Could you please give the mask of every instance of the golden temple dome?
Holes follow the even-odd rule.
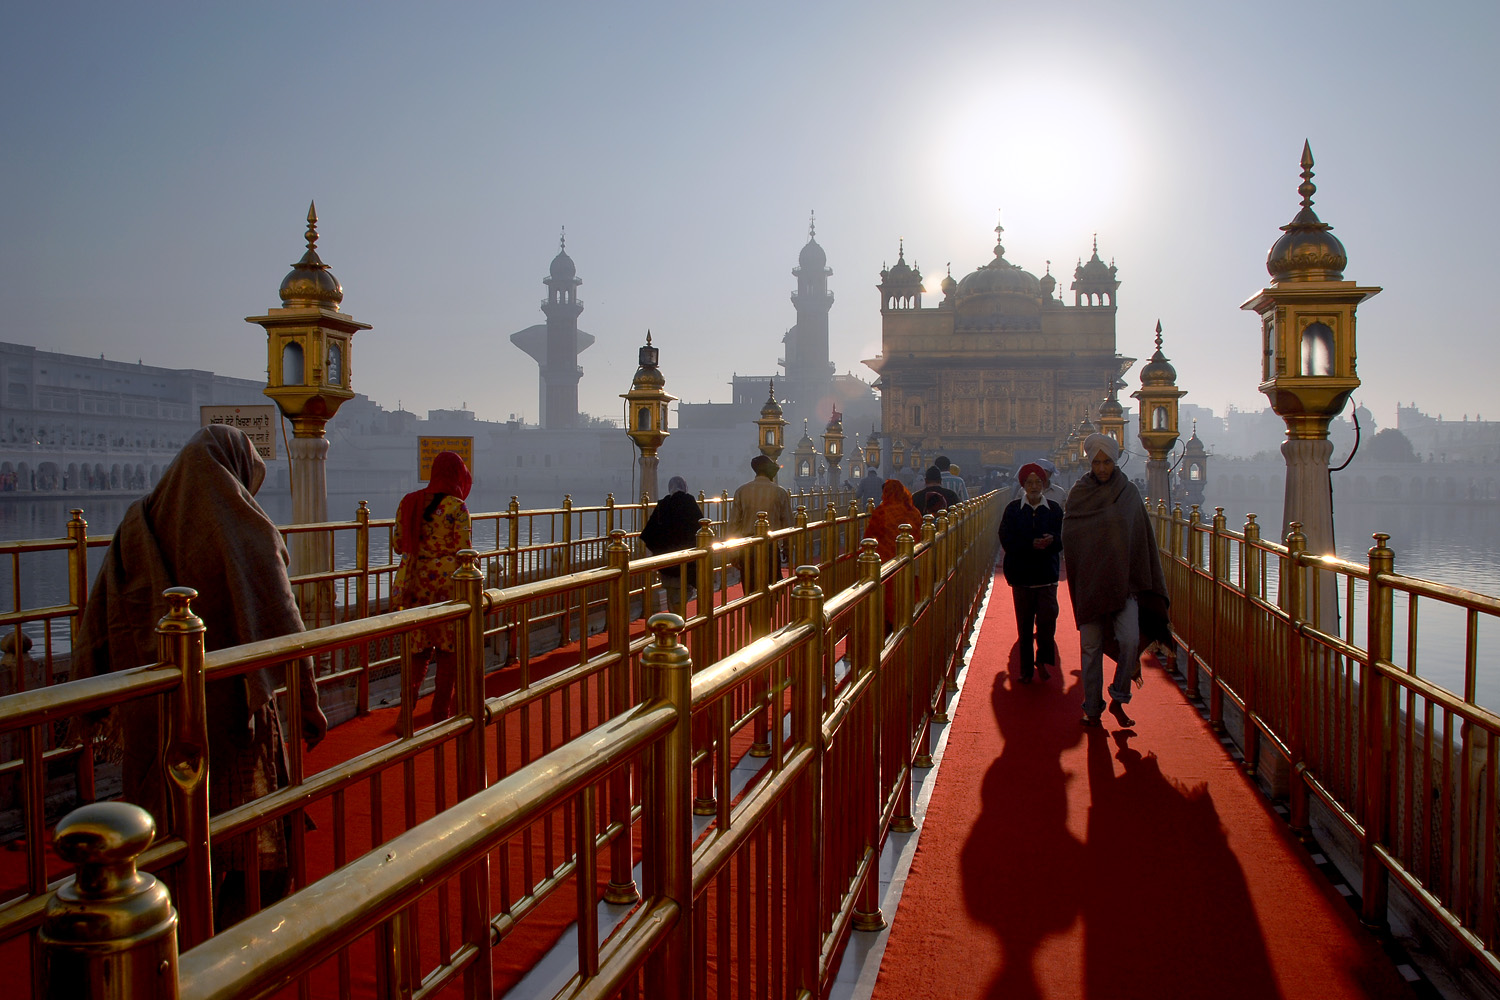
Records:
[[[311,203],[307,217],[308,228],[305,234],[307,250],[280,284],[279,296],[284,305],[327,307],[336,311],[342,301],[343,293],[341,286],[329,269],[320,259],[315,249],[318,236],[316,228],[317,219],[315,203]]]
[[[1281,228],[1283,235],[1273,245],[1268,254],[1266,267],[1273,281],[1341,281],[1348,258],[1343,245],[1330,231],[1332,227],[1318,218],[1311,206],[1316,187],[1311,181],[1313,161],[1309,143],[1305,142],[1301,160],[1302,183],[1297,190],[1302,197],[1302,208],[1292,222]]]
[[[996,224],[997,241],[994,250],[994,259],[964,277],[958,284],[957,296],[961,301],[985,296],[1009,296],[1020,297],[1030,300],[1035,304],[1042,294],[1039,279],[1019,266],[1009,263],[1004,256],[1005,249],[1000,238],[1003,233],[1003,225]]]

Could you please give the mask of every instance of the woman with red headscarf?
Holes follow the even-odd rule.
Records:
[[[909,525],[914,539],[919,538],[923,517],[918,511],[906,486],[894,477],[884,480],[880,502],[872,511],[863,537],[875,539],[882,563],[896,557],[897,541],[901,525]],[[895,615],[894,589],[887,584],[885,599],[887,627],[892,629]]]
[[[442,452],[434,458],[427,487],[405,495],[398,508],[392,543],[394,552],[403,556],[393,584],[392,605],[399,610],[452,600],[452,575],[458,566],[456,552],[471,545],[471,523],[465,500],[471,488],[471,474],[461,457],[452,452]],[[437,672],[432,711],[435,722],[449,717],[456,684],[456,636],[453,624],[425,628],[411,634],[411,647],[414,652],[408,696],[412,704],[425,677],[430,655],[436,654]]]

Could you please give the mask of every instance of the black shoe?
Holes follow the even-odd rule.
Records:
[[[1124,704],[1111,698],[1108,709],[1121,725],[1125,727],[1132,727],[1136,723],[1127,715]]]
[[[1036,671],[1042,681],[1046,681],[1050,680],[1050,674],[1047,663],[1037,663]]]

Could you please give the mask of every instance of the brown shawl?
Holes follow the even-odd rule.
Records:
[[[1143,608],[1148,604],[1165,612],[1167,589],[1154,535],[1138,490],[1118,468],[1102,484],[1090,472],[1082,476],[1070,490],[1064,513],[1062,539],[1069,591],[1076,623],[1081,626],[1119,611],[1133,594]]]
[[[74,655],[76,676],[92,676],[157,662],[156,624],[168,611],[162,591],[174,586],[190,586],[199,592],[190,609],[204,621],[206,649],[214,650],[304,630],[287,573],[288,555],[278,529],[253,498],[266,472],[249,439],[238,430],[214,424],[197,432],[163,473],[157,487],[128,509],[113,538],[88,599]],[[269,669],[209,683],[206,696],[211,743],[243,748],[251,741],[254,715],[269,702],[277,679]],[[141,703],[121,719],[126,787],[149,801],[136,801],[163,821],[167,819],[160,796],[161,739],[155,707]]]

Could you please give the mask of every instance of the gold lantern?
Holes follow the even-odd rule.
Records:
[[[774,461],[778,460],[784,448],[784,429],[787,423],[783,418],[783,411],[774,394],[774,380],[770,380],[768,391],[768,398],[760,412],[760,418],[755,421],[758,431],[758,446],[761,453]]]

